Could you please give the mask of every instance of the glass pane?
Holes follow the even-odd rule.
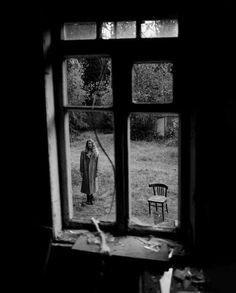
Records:
[[[178,37],[178,21],[176,20],[171,19],[167,20],[152,20],[144,21],[141,25],[141,37],[144,38],[161,38]]]
[[[173,74],[172,72],[173,64],[169,62],[158,62],[154,63],[137,63],[133,65],[132,74],[132,94],[133,102],[140,103],[150,103],[154,104],[159,103],[163,104],[167,103],[171,103],[173,100]]]
[[[83,222],[91,222],[91,217],[94,217],[100,221],[114,222],[116,218],[115,210],[116,202],[115,196],[114,175],[113,169],[114,163],[114,142],[113,119],[113,115],[110,111],[99,112],[77,111],[69,111],[69,118],[70,142],[71,171],[73,198],[73,211],[74,219]],[[93,140],[99,155],[93,154],[89,159],[88,149],[86,149],[86,144],[89,139]],[[87,194],[93,194],[94,201],[91,196],[87,196]],[[105,149],[106,154],[103,152],[102,148]],[[94,129],[96,129],[96,133],[95,135]],[[92,199],[92,204],[90,204]]]
[[[81,40],[92,39],[96,39],[96,23],[94,22],[82,22],[78,23],[68,23],[64,25],[64,36],[65,40]]]
[[[131,38],[135,38],[136,36],[136,22],[134,21],[123,21],[121,22],[104,22],[102,25],[102,38],[105,39],[112,39]]]
[[[115,33],[114,22],[106,22],[102,24],[102,29],[101,31],[102,35],[102,39],[114,39],[115,37]]]
[[[123,21],[124,22],[117,22],[117,38],[135,38],[136,36],[136,23],[135,21],[131,21],[127,22]]]
[[[179,127],[179,115],[171,113],[132,113],[130,116],[130,151],[129,164],[130,175],[131,224],[136,224],[144,226],[151,226],[154,228],[174,228],[178,220],[178,172],[179,150],[178,143],[179,137],[178,133]],[[164,221],[163,219],[161,206],[156,211],[155,207],[151,206],[151,215],[149,211],[148,199],[153,195],[152,187],[148,186],[152,183],[161,183],[168,186],[167,201],[168,214],[164,205]]]
[[[66,59],[67,88],[67,103],[71,105],[80,106],[111,106],[113,98],[112,99],[111,62],[111,58],[107,57],[95,56],[87,57],[80,56]]]

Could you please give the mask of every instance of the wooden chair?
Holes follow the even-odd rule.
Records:
[[[148,187],[152,187],[154,195],[152,197],[148,198],[149,210],[149,214],[151,214],[151,206],[155,206],[157,212],[159,206],[162,208],[162,217],[164,222],[164,205],[165,205],[167,213],[168,213],[167,199],[167,195],[168,187],[167,185],[159,183],[153,183],[148,185],[150,186]]]

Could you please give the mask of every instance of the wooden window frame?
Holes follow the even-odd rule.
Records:
[[[136,39],[116,39],[104,40],[100,38],[89,40],[70,40],[65,41],[61,39],[62,23],[55,24],[51,32],[46,32],[44,38],[44,51],[51,61],[47,68],[45,79],[46,100],[48,125],[53,125],[48,128],[48,136],[51,188],[54,231],[55,237],[64,229],[92,228],[92,223],[85,224],[76,222],[71,219],[73,207],[70,188],[70,172],[68,168],[69,150],[69,133],[66,121],[68,115],[64,113],[69,109],[88,110],[84,107],[68,107],[63,104],[63,86],[65,82],[63,78],[63,60],[68,56],[101,55],[110,56],[112,64],[113,106],[107,107],[92,110],[95,111],[112,111],[114,115],[114,128],[116,179],[116,224],[100,225],[105,230],[130,235],[144,235],[151,234],[163,237],[174,238],[188,238],[193,236],[193,220],[190,216],[193,210],[193,200],[195,184],[194,169],[195,163],[194,146],[195,142],[193,114],[190,109],[188,100],[182,96],[181,74],[179,53],[181,38],[156,38],[149,39],[140,37],[140,29],[141,21],[136,19]],[[130,208],[129,191],[129,134],[128,117],[131,112],[146,113],[150,112],[163,113],[178,113],[180,121],[180,134],[179,139],[182,143],[179,147],[179,182],[178,201],[179,227],[173,231],[150,230],[139,226],[130,228],[129,223]],[[132,102],[132,67],[135,62],[151,62],[168,61],[173,63],[174,72],[173,95],[173,102],[169,104],[139,104]],[[123,94],[124,87],[126,91],[124,99],[120,99]],[[97,23],[97,33],[99,25],[102,21]],[[182,161],[183,153],[185,159]]]

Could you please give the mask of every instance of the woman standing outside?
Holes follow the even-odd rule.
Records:
[[[97,190],[97,181],[98,163],[99,153],[94,141],[92,139],[88,139],[86,142],[85,148],[86,149],[81,152],[80,159],[80,169],[82,180],[81,192],[86,194],[87,195],[87,199],[86,204],[88,204],[92,205],[94,200],[94,196],[93,195]]]

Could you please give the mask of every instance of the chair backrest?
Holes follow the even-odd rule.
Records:
[[[150,186],[148,187],[152,187],[153,189],[154,196],[155,195],[161,195],[167,197],[167,194],[168,186],[164,184],[158,183],[152,183],[148,185]]]

